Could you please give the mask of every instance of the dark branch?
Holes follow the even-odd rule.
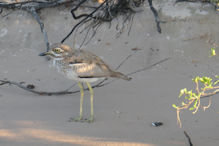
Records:
[[[28,87],[20,83],[12,81],[6,80],[0,80],[1,84],[0,85],[6,85],[4,84],[14,85],[20,88],[35,94],[42,95],[50,95],[48,96],[53,95],[57,95],[70,94],[80,92],[78,91],[67,91],[67,90],[55,92],[49,92],[41,91],[37,91],[33,89],[27,88]]]
[[[189,143],[189,146],[193,146],[193,144],[192,144],[190,136],[188,135],[186,131],[184,131],[184,133]]]
[[[164,23],[163,21],[160,21],[157,10],[153,7],[152,0],[148,0],[148,1],[150,8],[154,15],[156,24],[157,26],[157,30],[160,34],[161,33],[161,29],[160,24],[161,22]]]
[[[28,12],[32,14],[32,15],[36,20],[40,26],[41,30],[41,32],[42,32],[44,36],[44,40],[46,44],[47,50],[48,52],[49,48],[49,43],[47,33],[45,29],[44,30],[44,25],[42,21],[37,13],[35,8],[33,7],[29,8],[31,9],[27,9]]]

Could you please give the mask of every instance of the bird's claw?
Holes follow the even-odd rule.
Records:
[[[70,122],[79,122],[83,123],[84,122],[89,123],[93,123],[94,119],[91,115],[89,118],[83,118],[81,117],[71,118],[67,121]]]

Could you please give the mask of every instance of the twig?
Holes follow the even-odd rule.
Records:
[[[85,35],[85,37],[84,37],[82,42],[79,48],[81,48],[85,42],[89,34],[90,30],[92,27],[89,27]],[[85,29],[84,28],[84,30],[85,30]]]
[[[211,100],[212,98],[210,96],[209,102],[207,106],[203,106],[203,110],[205,111],[207,109],[211,106]]]
[[[129,29],[128,34],[128,36],[132,25],[132,13],[129,12],[126,16],[122,23],[122,26],[120,30],[117,34],[117,38],[118,37],[123,33],[125,26],[125,24],[128,20],[130,22],[131,20],[131,25]],[[133,16],[134,16],[134,15],[133,14]]]
[[[129,33],[130,34],[133,23],[134,17],[135,16],[134,14],[131,18],[131,24],[129,28],[128,35],[129,37]]]
[[[206,93],[201,96],[201,98],[211,97],[209,96],[211,96],[219,93],[219,89],[215,90],[214,92],[210,93]]]
[[[82,46],[84,43],[86,45],[90,42],[97,32],[98,29],[101,25],[101,23],[98,19],[97,22],[95,21],[91,23],[93,24],[89,24],[92,26],[89,28],[93,28],[91,29],[92,30],[92,33],[88,40],[86,42],[86,38],[84,38],[83,43],[79,46]],[[90,31],[90,29],[86,30],[88,31],[86,35],[87,38],[89,32]]]
[[[12,81],[6,80],[0,80],[0,82],[2,82],[0,85],[8,84],[10,85],[14,85],[20,88],[33,93],[35,94],[42,95],[50,95],[48,96],[53,95],[57,95],[70,94],[80,92],[78,91],[70,91],[72,92],[68,91],[64,90],[65,91],[52,92],[38,91],[37,91],[33,89],[28,88],[24,85],[23,85],[20,83]]]
[[[75,25],[69,33],[61,42],[61,43],[65,43],[64,42],[74,31],[77,27],[86,21],[89,17],[93,16],[93,14],[99,10],[105,3],[107,1],[103,2],[104,3],[100,4],[100,6],[99,6],[92,12],[88,15],[84,15],[87,16],[80,21],[80,22]],[[76,18],[75,14],[73,13],[77,8],[77,7],[71,11],[74,18]]]
[[[102,84],[107,80],[109,79],[107,78],[103,79],[102,81],[95,85],[95,87],[100,87],[105,85],[106,84],[108,84],[114,81],[114,80],[111,81],[104,84]],[[117,71],[125,62],[126,61],[131,57],[134,55],[132,54],[128,55],[116,68]],[[135,53],[138,51],[133,52]]]
[[[167,58],[163,59],[147,67],[145,67],[141,69],[136,70],[136,71],[126,74],[126,76],[130,76],[137,73],[147,70],[153,67],[166,61],[170,59],[171,58]],[[117,80],[115,79],[114,79],[108,82],[104,82],[104,81],[108,80],[106,79],[96,85],[92,86],[95,87],[101,87],[109,84]]]
[[[190,136],[188,135],[186,131],[184,131],[184,133],[189,143],[189,146],[193,146],[193,144],[192,144]]]
[[[116,68],[117,71],[129,58],[133,56],[133,54],[131,54],[127,56]],[[137,51],[134,51],[135,54]]]
[[[139,69],[133,72],[127,74],[127,76],[133,75],[133,74],[147,70],[155,66],[164,62],[165,62],[170,59],[169,57],[164,59],[163,59],[147,67],[145,67],[141,69]]]

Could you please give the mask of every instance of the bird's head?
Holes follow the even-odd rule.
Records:
[[[58,43],[51,45],[49,50],[45,52],[39,54],[39,56],[48,56],[54,59],[60,59],[68,55],[70,55],[68,54],[72,51],[71,47],[67,46],[69,45],[60,44],[62,43]]]

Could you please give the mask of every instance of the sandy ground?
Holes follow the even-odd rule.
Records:
[[[0,146],[40,146],[55,145],[59,146],[76,145],[122,145],[127,146],[131,145],[158,146],[184,146],[189,145],[182,131],[186,130],[195,146],[215,146],[219,144],[219,98],[213,95],[211,107],[203,113],[202,109],[195,115],[186,111],[181,115],[183,127],[179,128],[176,122],[176,113],[171,104],[177,103],[179,90],[185,87],[194,88],[192,78],[198,75],[213,76],[218,74],[219,69],[218,62],[218,56],[209,58],[212,42],[219,43],[219,16],[210,5],[202,5],[198,3],[182,3],[174,5],[172,0],[153,1],[162,19],[167,23],[161,24],[162,34],[157,33],[153,16],[147,4],[145,4],[144,12],[135,15],[130,35],[127,35],[128,27],[117,39],[115,27],[118,22],[114,21],[111,27],[107,24],[101,26],[92,41],[83,47],[99,56],[112,67],[116,67],[125,57],[133,53],[131,49],[136,47],[142,49],[133,55],[119,70],[124,73],[129,73],[141,68],[149,66],[169,56],[169,60],[150,69],[133,75],[131,81],[118,80],[106,86],[94,89],[95,99],[95,122],[91,124],[68,122],[69,118],[79,115],[79,94],[56,96],[41,96],[30,93],[13,86],[0,86]],[[40,52],[45,51],[45,44],[38,25],[31,15],[23,11],[8,11],[4,10],[3,14],[10,13],[7,17],[0,16],[0,79],[6,78],[18,82],[22,81],[36,86],[36,90],[55,91],[66,89],[75,82],[65,78],[49,66],[49,62],[45,58],[37,56]],[[68,8],[63,7],[42,10],[40,15],[44,22],[51,43],[59,42],[70,30],[76,22],[72,19]],[[89,116],[89,95],[86,91],[85,115]],[[162,121],[164,126],[158,127],[150,126],[153,121]],[[72,37],[67,40],[66,44],[73,46]],[[202,104],[207,104],[209,100],[205,99]],[[78,45],[82,39],[78,36]]]

